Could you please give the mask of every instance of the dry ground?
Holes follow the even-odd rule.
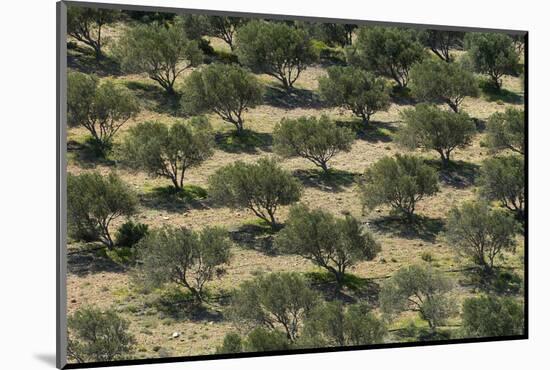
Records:
[[[462,164],[455,170],[441,176],[440,193],[419,203],[418,212],[426,220],[415,230],[407,230],[388,217],[388,209],[383,207],[369,214],[363,214],[356,194],[354,181],[368,166],[382,157],[403,151],[392,140],[392,135],[401,125],[400,112],[411,106],[401,103],[392,105],[388,111],[374,114],[372,127],[356,140],[350,152],[337,155],[329,164],[340,172],[339,180],[332,182],[320,181],[315,166],[302,158],[281,161],[282,166],[297,175],[304,183],[304,193],[301,201],[313,207],[320,207],[336,215],[348,212],[362,219],[382,245],[382,251],[374,261],[360,263],[349,272],[377,283],[402,266],[421,261],[421,254],[428,252],[433,256],[432,264],[445,270],[460,270],[468,266],[467,262],[457,257],[440,233],[449,208],[475,196],[474,178],[477,167],[489,154],[482,144],[484,133],[477,135],[472,145],[453,154],[453,160]],[[153,309],[150,303],[156,293],[145,293],[133,286],[128,271],[96,253],[81,252],[87,247],[74,243],[69,245],[68,305],[69,313],[85,305],[114,308],[130,320],[132,333],[138,338],[136,357],[181,356],[213,353],[228,331],[236,329],[230,321],[223,319],[223,303],[214,300],[207,310],[187,318],[176,318]],[[259,76],[268,86],[268,103],[250,110],[245,117],[245,127],[255,133],[259,144],[253,148],[237,148],[222,140],[213,157],[197,168],[188,171],[185,183],[207,188],[207,178],[217,169],[236,160],[254,161],[262,155],[272,156],[270,143],[273,127],[281,118],[326,114],[343,124],[352,125],[357,120],[347,112],[323,107],[315,92],[318,78],[326,73],[324,67],[317,65],[307,69],[296,83],[300,93],[292,99],[281,98],[274,79],[266,75]],[[253,214],[248,211],[214,207],[207,199],[172,204],[160,201],[152,195],[152,188],[169,185],[169,180],[149,178],[146,174],[129,172],[111,163],[97,163],[84,157],[80,145],[86,137],[86,131],[80,128],[71,128],[68,133],[69,151],[68,173],[75,174],[96,169],[104,173],[115,170],[136,190],[142,201],[136,219],[153,227],[176,225],[199,229],[208,225],[220,225],[237,232],[242,225],[256,223]],[[276,255],[244,243],[234,245],[233,258],[225,276],[210,284],[212,295],[219,295],[260,273],[274,271],[319,271],[312,264],[299,257]],[[147,120],[157,120],[170,123],[177,119],[182,119],[173,102],[167,101],[155,83],[144,75],[127,75],[106,72],[100,74],[102,79],[112,79],[132,89],[140,99],[144,109],[119,132],[117,140],[134,124]],[[505,77],[503,86],[516,97],[510,101],[502,101],[486,95],[465,100],[463,110],[483,122],[493,113],[522,103],[522,86],[519,78]],[[522,275],[522,239],[516,254],[506,254],[500,265],[515,268]],[[84,69],[87,64],[79,62],[86,57],[79,51],[69,50],[70,64],[74,69]],[[231,131],[233,126],[223,122],[217,116],[209,115],[212,125],[222,135]],[[456,295],[460,299],[474,293],[475,287],[457,283]],[[452,272],[458,283],[466,278],[461,272]],[[277,214],[283,222],[288,210],[285,206]],[[410,315],[404,315],[394,326],[413,319]],[[418,153],[426,158],[438,160],[433,153]],[[178,339],[172,339],[172,332],[182,333]],[[220,48],[220,40],[213,40],[215,48]],[[114,231],[124,220],[120,220],[112,226]],[[263,235],[252,238],[270,238]],[[109,34],[116,38],[116,31]]]

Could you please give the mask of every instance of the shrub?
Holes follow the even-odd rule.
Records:
[[[456,207],[452,208],[448,216],[447,227],[447,238],[452,246],[456,249],[459,254],[463,254],[469,258],[476,264],[491,272],[494,264],[495,257],[499,256],[503,250],[512,250],[515,246],[515,234],[517,230],[517,225],[513,218],[503,210],[497,209],[491,209],[485,202],[464,202],[460,208]]]
[[[69,175],[67,179],[67,215],[69,232],[76,238],[86,236],[90,239],[94,240],[98,239],[110,249],[115,247],[109,229],[112,221],[122,216],[130,216],[135,212],[137,204],[136,196],[120,178],[113,173],[103,176],[96,172],[91,172],[78,175]]]
[[[352,48],[348,49],[348,60],[352,65],[356,65],[366,70],[375,72],[381,75],[392,79],[402,88],[407,86],[410,68],[416,63],[422,60],[424,55],[423,47],[415,38],[413,31],[399,28],[370,26],[364,26],[359,28],[356,40]]]
[[[384,79],[378,78],[373,74],[362,70],[358,68],[349,66],[351,67],[332,67],[328,68],[328,76],[319,78],[319,90],[321,95],[325,101],[332,105],[342,107],[352,111],[356,116],[360,117],[365,125],[369,123],[371,116],[378,111],[387,111],[390,105],[389,89]]]
[[[449,295],[454,283],[440,272],[429,267],[425,267],[418,265],[412,265],[399,269],[383,286],[380,293],[380,306],[383,312],[391,316],[397,313],[410,310],[418,312],[423,320],[427,321],[432,332],[439,326],[443,325],[447,319],[457,312],[455,301]]]
[[[196,41],[190,40],[186,36],[182,22],[176,22],[168,26],[160,23],[142,24],[129,28],[121,35],[115,52],[124,70],[131,73],[147,73],[150,78],[155,81],[170,94],[175,94],[174,84],[178,76],[186,70],[200,64],[204,58]]]
[[[452,48],[460,48],[462,45],[465,33],[457,31],[428,30],[427,30],[421,32],[420,39],[423,44],[427,47],[438,57],[442,60],[448,63],[452,63],[453,58],[450,52]]]
[[[68,356],[80,363],[88,362],[109,361],[125,359],[129,357],[133,349],[134,337],[128,332],[129,322],[121,317],[115,312],[110,310],[102,312],[101,310],[91,307],[79,309],[68,318],[69,340],[68,338],[67,352]]]
[[[285,334],[278,330],[267,330],[262,327],[257,327],[251,331],[248,335],[245,345],[246,350],[252,352],[262,352],[282,350],[286,350],[291,348],[292,344]]]
[[[465,40],[465,45],[471,62],[475,71],[481,73],[489,75],[492,82],[497,91],[500,91],[502,83],[501,78],[504,74],[516,74],[519,70],[519,56],[514,46],[513,40],[510,36],[500,33],[487,33],[471,32],[466,35]]]
[[[523,157],[515,156],[506,156],[502,157],[496,157],[487,159],[483,162],[478,180],[480,188],[480,195],[484,198],[490,201],[498,201],[500,205],[515,213],[519,218],[523,217],[525,196],[524,162]]]
[[[300,345],[307,347],[315,347],[360,345],[381,343],[387,331],[384,323],[371,313],[364,307],[358,304],[352,305],[346,309],[339,301],[325,303],[314,308],[307,317],[304,324],[303,335],[300,339]]]
[[[403,111],[402,116],[405,124],[398,133],[397,139],[400,144],[411,149],[418,148],[425,150],[434,150],[440,155],[443,166],[447,166],[450,161],[450,156],[453,150],[457,148],[462,148],[470,144],[476,130],[474,123],[467,114],[462,112],[454,113],[442,110],[434,105],[421,103],[412,108],[407,109]]]
[[[182,101],[185,109],[192,113],[214,112],[225,121],[234,125],[238,133],[242,133],[244,121],[242,116],[244,112],[262,102],[263,87],[256,77],[238,65],[212,64],[198,71],[194,71],[186,80]]]
[[[152,176],[164,177],[170,179],[175,189],[179,191],[183,188],[183,181],[187,169],[198,166],[213,155],[213,136],[208,121],[203,117],[196,117],[185,123],[176,122],[169,126],[159,122],[144,122],[130,128],[122,144],[121,158],[124,163],[131,168],[144,170]]]
[[[395,158],[389,157],[385,157],[367,168],[363,177],[360,181],[358,188],[363,207],[373,209],[379,205],[384,204],[388,204],[396,211],[406,216],[410,223],[413,219],[414,213],[417,203],[426,197],[430,196],[439,191],[437,176],[434,170],[424,163],[422,159],[414,156],[397,154]]]
[[[362,260],[372,260],[380,250],[380,246],[369,233],[362,231],[360,222],[352,216],[348,216],[344,219],[337,219],[329,213],[321,210],[310,210],[305,206],[299,205],[291,208],[285,227],[276,237],[275,242],[276,247],[288,253],[297,254],[311,261],[315,264],[327,270],[334,275],[339,287],[343,284],[346,269]]]
[[[272,76],[281,82],[287,91],[291,89],[303,70],[310,64],[316,60],[316,55],[306,31],[281,22],[267,22],[259,20],[254,20],[241,27],[236,42],[236,50],[240,62],[252,69]]]
[[[137,101],[130,91],[109,81],[100,84],[96,77],[77,72],[69,72],[68,76],[67,99],[67,120],[69,126],[82,126],[91,134],[100,154],[104,154],[111,146],[113,137],[128,120],[136,115],[139,110]]]
[[[333,156],[342,151],[347,153],[350,149],[355,136],[350,129],[338,126],[326,116],[322,116],[318,119],[314,117],[302,117],[295,119],[284,119],[274,127],[274,150],[279,154],[286,157],[300,156],[307,159],[323,169],[324,173],[328,172],[328,162]]]
[[[161,229],[153,230],[137,244],[138,266],[137,264],[138,273],[144,282],[154,287],[159,287],[170,282],[175,283],[188,289],[193,295],[197,303],[202,303],[204,299],[204,288],[206,283],[218,275],[218,268],[222,265],[229,263],[230,257],[230,243],[227,232],[221,228],[207,227],[201,231],[197,232],[184,228],[165,227]]]
[[[251,210],[256,216],[269,223],[274,227],[278,224],[275,216],[278,206],[290,204],[299,200],[301,193],[301,185],[291,174],[281,168],[273,159],[261,158],[256,163],[250,164],[239,161],[218,169],[209,179],[209,193],[215,203],[235,208],[246,208]]]
[[[116,10],[94,8],[75,6],[69,6],[67,9],[67,34],[81,42],[92,48],[95,54],[96,59],[100,59],[103,55],[102,51],[102,47],[105,41],[105,37],[102,33],[103,26],[113,22],[117,19],[120,12]]]
[[[133,247],[144,237],[148,234],[148,225],[141,223],[135,223],[131,220],[121,225],[117,231],[115,238],[117,246]]]
[[[466,96],[478,97],[479,93],[475,76],[469,71],[463,68],[458,63],[446,63],[442,61],[427,59],[421,63],[417,64],[411,68],[410,76],[411,82],[410,86],[413,94],[418,98],[425,101],[436,101],[443,100],[456,113],[459,109],[460,105]]]
[[[232,51],[234,50],[234,37],[238,28],[242,26],[248,22],[248,19],[241,17],[210,16],[206,16],[207,24],[207,31],[208,35],[220,38],[229,46]]]
[[[231,353],[236,353],[243,352],[243,341],[240,335],[234,332],[229,332],[231,333],[226,334],[223,341],[222,345],[216,348],[216,353],[220,354]]]
[[[522,305],[517,302],[512,298],[507,297],[501,298],[494,296],[481,296],[483,297],[468,298],[463,302],[462,323],[466,335],[472,337],[502,337],[514,335],[520,335],[524,333],[524,314]]]
[[[507,149],[520,154],[524,154],[525,138],[525,120],[524,111],[512,108],[508,108],[504,113],[496,112],[489,117],[487,129],[487,139],[489,147],[494,150],[500,150]]]
[[[286,333],[287,339],[293,342],[297,339],[299,330],[305,316],[316,304],[318,297],[309,287],[306,282],[298,273],[271,273],[267,275],[261,275],[251,280],[243,282],[233,295],[231,301],[230,316],[241,325],[244,323],[253,326],[262,326],[267,330],[280,328]]]

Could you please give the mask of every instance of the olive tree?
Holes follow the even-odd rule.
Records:
[[[455,113],[442,110],[434,105],[422,103],[412,108],[408,108],[401,113],[405,124],[400,129],[397,135],[397,139],[400,144],[411,149],[420,148],[424,150],[434,150],[439,154],[444,167],[449,165],[451,152],[457,148],[462,148],[470,144],[476,130],[475,124],[466,113],[462,112]]]
[[[376,242],[371,234],[363,230],[359,221],[353,217],[348,215],[343,219],[336,218],[329,213],[319,209],[311,210],[301,204],[291,208],[287,221],[283,230],[278,233],[275,239],[275,247],[287,253],[297,254],[323,268],[333,275],[339,287],[343,286],[346,269],[354,265],[359,261],[372,260],[380,250],[380,245]]]
[[[456,31],[430,30],[421,31],[420,38],[421,42],[433,52],[438,57],[445,62],[450,63],[454,60],[451,54],[451,50],[454,48],[458,48],[462,47],[463,41],[465,34],[464,32]]]
[[[465,44],[471,62],[475,71],[489,76],[496,90],[500,91],[502,84],[502,76],[506,74],[516,74],[519,70],[519,55],[510,36],[500,33],[487,33],[471,32],[466,35]]]
[[[310,289],[305,279],[295,272],[280,272],[259,276],[251,280],[243,282],[233,294],[231,299],[230,316],[240,325],[244,324],[252,327],[261,326],[269,330],[284,330],[288,340],[295,342],[298,337],[301,326],[306,315],[318,303],[318,295]]]
[[[497,112],[492,114],[489,118],[487,128],[487,139],[489,147],[494,150],[500,150],[507,149],[520,154],[525,154],[525,116],[524,111],[512,108],[508,108],[505,112]]]
[[[85,44],[93,49],[96,59],[99,59],[103,57],[102,48],[105,38],[102,34],[103,27],[107,24],[114,22],[117,19],[120,12],[116,10],[94,8],[75,6],[70,5],[67,9],[67,34],[71,36],[75,39]]]
[[[235,125],[238,134],[242,133],[244,122],[243,113],[261,103],[263,94],[263,87],[256,77],[238,65],[212,64],[192,72],[185,82],[182,100],[184,110],[191,113],[214,112],[225,121]]]
[[[444,325],[447,319],[458,312],[456,303],[449,294],[453,288],[453,282],[442,273],[429,267],[418,265],[410,265],[399,269],[389,280],[384,283],[380,292],[380,306],[383,312],[391,317],[396,314],[405,311],[411,311],[418,312],[421,318],[427,321],[431,330],[435,331],[438,326]]]
[[[201,64],[203,56],[196,41],[188,39],[181,22],[176,22],[168,26],[159,23],[145,24],[139,24],[126,30],[120,37],[115,52],[124,70],[133,73],[146,73],[151,79],[155,81],[170,94],[175,94],[174,85],[177,78],[186,70]]]
[[[303,331],[300,341],[300,346],[319,348],[319,347],[361,345],[381,343],[387,333],[386,325],[363,305],[359,304],[350,305],[347,309],[340,301],[335,301],[331,302],[327,302],[312,309],[305,320]]]
[[[364,208],[372,209],[381,204],[389,204],[393,210],[406,216],[408,222],[412,222],[417,203],[423,199],[434,194],[439,191],[437,176],[434,170],[420,158],[414,156],[397,154],[394,158],[384,157],[367,168],[363,177],[359,182],[358,189],[361,202]]]
[[[213,138],[208,121],[203,117],[195,117],[186,122],[175,122],[170,125],[159,122],[142,122],[130,128],[123,141],[120,156],[124,164],[131,168],[138,170],[144,170],[152,176],[169,178],[176,190],[182,190],[185,173],[188,169],[198,166],[213,155]]]
[[[486,159],[481,166],[480,175],[478,179],[478,184],[480,187],[480,195],[488,201],[498,201],[501,206],[515,213],[519,218],[523,217],[525,200],[525,178],[524,161],[523,157],[513,155],[511,156],[505,156]]]
[[[69,331],[67,349],[67,355],[79,363],[92,362],[100,362],[118,360],[130,358],[135,342],[133,335],[128,332],[129,322],[121,317],[113,310],[102,311],[93,307],[85,307],[79,309],[69,316],[67,322]]]
[[[355,115],[361,118],[364,124],[368,124],[372,115],[379,111],[387,111],[390,105],[390,101],[389,88],[384,79],[378,78],[373,74],[352,66],[344,67],[336,67],[327,68],[328,76],[319,78],[319,89],[321,97],[331,105],[341,107],[350,111]]]
[[[506,250],[513,250],[516,244],[515,235],[518,229],[516,221],[506,212],[500,209],[492,209],[484,202],[473,202],[469,201],[462,204],[460,208],[456,207],[452,208],[448,215],[447,226],[447,238],[451,246],[461,255],[468,257],[477,265],[481,267],[486,271],[491,272],[493,268],[496,257]]]
[[[76,238],[87,240],[98,240],[111,250],[115,245],[111,235],[110,228],[112,221],[123,216],[129,216],[135,213],[137,204],[136,196],[130,188],[120,177],[113,173],[103,176],[97,172],[87,172],[79,175],[69,175],[67,179],[67,216],[69,232]]]
[[[306,31],[281,22],[269,22],[254,20],[239,28],[236,44],[236,51],[240,62],[252,69],[272,76],[281,82],[287,91],[291,90],[295,82],[308,65],[316,61],[316,54]]]
[[[462,324],[465,334],[470,337],[500,337],[516,335],[520,335],[524,333],[524,313],[522,305],[511,297],[483,296],[480,297],[466,298],[463,304],[462,315]]]
[[[352,48],[348,49],[348,60],[352,65],[356,65],[369,71],[375,72],[383,76],[393,79],[401,88],[406,87],[409,80],[409,72],[412,66],[423,59],[424,53],[423,47],[416,39],[415,35],[412,30],[389,27],[365,26],[359,28],[356,40]]]
[[[280,167],[274,159],[262,158],[255,163],[247,163],[240,161],[230,164],[219,169],[208,179],[209,187],[209,194],[215,203],[235,208],[246,208],[250,210],[259,218],[269,223],[272,227],[276,227],[277,223],[275,216],[278,207],[298,201],[301,195],[301,185],[291,174]]]
[[[428,59],[411,68],[410,77],[411,81],[410,86],[412,93],[421,100],[426,101],[444,101],[455,113],[459,111],[459,107],[466,96],[478,97],[479,93],[475,76],[469,71],[465,69],[456,63],[446,63],[442,61]]]
[[[205,298],[204,292],[205,284],[219,276],[221,266],[229,263],[231,255],[230,250],[231,243],[225,230],[217,227],[206,227],[200,231],[195,231],[182,227],[165,227],[151,231],[136,245],[138,262],[137,267],[138,277],[149,286],[160,287],[168,283],[174,283],[188,289],[194,297],[195,303],[202,303]]]
[[[275,152],[284,157],[292,157],[299,156],[307,159],[323,169],[324,173],[329,172],[328,162],[332,157],[340,152],[346,152],[350,151],[355,135],[352,130],[347,128],[338,126],[326,116],[322,115],[319,119],[315,117],[300,117],[296,119],[290,119],[284,118],[275,126],[273,134],[274,140],[274,148]]]
[[[110,81],[100,83],[96,77],[78,72],[69,72],[68,76],[67,99],[67,122],[69,126],[82,126],[92,135],[96,148],[102,155],[110,148],[114,136],[127,121],[135,116],[139,110],[139,106],[133,94],[127,89]]]

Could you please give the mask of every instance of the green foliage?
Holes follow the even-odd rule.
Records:
[[[335,155],[342,151],[347,152],[351,150],[351,146],[355,137],[354,133],[350,129],[338,126],[327,117],[323,115],[318,119],[315,117],[300,117],[296,119],[290,119],[284,118],[275,126],[273,134],[274,138],[274,150],[279,154],[286,157],[300,156],[307,159],[323,169],[326,174],[329,170],[328,165],[328,161]]]
[[[312,24],[313,30],[313,37],[317,39],[322,41],[331,46],[339,46],[344,47],[352,44],[352,35],[354,30],[358,26],[351,24],[329,23],[316,23]]]
[[[500,205],[510,210],[520,217],[523,217],[525,197],[525,180],[524,161],[523,157],[513,155],[511,156],[497,157],[486,159],[483,163],[478,181],[480,188],[480,195],[484,198],[490,201],[498,201]]]
[[[135,223],[130,220],[120,226],[116,233],[115,238],[117,246],[133,247],[144,237],[148,234],[148,225],[141,223]]]
[[[203,302],[205,284],[221,273],[221,266],[230,262],[230,242],[226,231],[216,227],[206,227],[202,231],[197,232],[181,227],[165,227],[161,229],[153,230],[137,244],[138,264],[138,277],[142,278],[144,282],[150,286],[159,287],[171,282],[187,288],[193,295],[197,303]]]
[[[283,272],[258,276],[252,280],[243,282],[233,295],[231,301],[230,315],[239,325],[246,324],[253,326],[262,326],[266,329],[271,330],[279,328],[285,331],[288,340],[293,342],[297,339],[299,330],[305,316],[317,303],[318,298],[315,292],[311,290],[305,280],[299,274],[291,272]]]
[[[398,131],[397,139],[400,144],[410,149],[419,148],[426,150],[434,150],[438,152],[441,158],[443,166],[447,166],[450,160],[450,153],[457,148],[462,148],[470,144],[476,130],[474,122],[470,118],[467,113],[461,112],[455,113],[442,110],[434,105],[422,103],[417,105],[413,108],[409,108],[403,111],[402,117],[406,124]]]
[[[183,180],[187,169],[198,166],[213,155],[213,137],[208,120],[204,117],[195,117],[187,122],[176,122],[169,126],[159,122],[142,122],[130,128],[124,139],[120,153],[121,160],[131,168],[138,170],[144,170],[152,176],[164,177],[170,179],[175,189],[179,191],[183,188]]]
[[[207,31],[210,36],[218,37],[228,44],[232,51],[234,50],[234,37],[238,28],[242,26],[248,22],[248,18],[238,17],[214,16],[207,16]]]
[[[502,84],[501,77],[505,74],[514,74],[519,72],[519,55],[514,46],[514,43],[511,37],[502,33],[487,33],[471,32],[466,35],[465,40],[465,44],[470,60],[475,71],[481,73],[489,75],[492,82],[497,91],[500,91]]]
[[[489,147],[494,150],[500,150],[507,149],[520,154],[525,154],[525,113],[521,110],[511,108],[507,108],[505,112],[498,112],[494,113],[489,117],[487,129],[487,139]]]
[[[456,63],[446,63],[442,61],[430,59],[426,60],[412,67],[410,74],[411,83],[410,85],[413,95],[424,101],[444,101],[454,112],[458,112],[460,105],[466,96],[478,97],[479,93],[475,76],[469,71],[465,69]]]
[[[231,333],[226,334],[223,341],[222,345],[216,348],[216,353],[220,354],[231,353],[238,353],[243,352],[243,341],[240,335],[234,332],[229,332]]]
[[[386,325],[372,313],[368,312],[367,308],[358,304],[350,306],[346,309],[341,302],[335,301],[316,306],[308,315],[304,324],[303,334],[299,341],[301,345],[307,347],[316,347],[362,345],[380,343],[382,342],[387,332]]]
[[[412,30],[398,28],[369,26],[364,26],[359,28],[356,40],[352,48],[348,49],[348,60],[351,64],[393,79],[401,88],[406,87],[409,79],[409,72],[412,66],[423,59],[424,55],[423,47],[416,39],[415,34]]]
[[[389,157],[384,157],[366,169],[365,173],[358,186],[360,198],[363,206],[372,209],[381,204],[389,204],[396,211],[405,215],[410,223],[412,220],[416,205],[420,201],[425,198],[434,194],[439,191],[437,176],[434,170],[424,163],[422,159],[414,156],[397,154],[395,158]]]
[[[119,360],[129,358],[132,351],[135,340],[133,336],[128,332],[129,325],[128,321],[118,316],[116,312],[110,310],[102,312],[101,310],[91,307],[79,309],[68,318],[69,340],[68,338],[67,352],[68,356],[79,363],[90,362]]]
[[[242,116],[244,112],[262,103],[263,87],[254,75],[237,65],[217,64],[207,65],[199,71],[194,71],[186,80],[182,100],[184,110],[193,113],[214,112],[227,122],[235,125],[238,133],[242,133],[244,120]]]
[[[138,102],[129,90],[110,81],[100,83],[96,77],[77,72],[69,72],[68,76],[67,99],[67,118],[69,126],[82,126],[89,131],[98,147],[103,154],[111,147],[113,137],[127,120],[135,116],[139,110]]]
[[[274,226],[278,223],[274,217],[278,207],[298,201],[301,195],[301,185],[291,174],[280,167],[274,159],[261,158],[255,163],[251,164],[239,161],[218,169],[209,179],[209,193],[215,203],[235,208],[248,208],[258,217]]]
[[[113,248],[114,244],[109,229],[111,222],[121,216],[130,216],[135,212],[137,204],[137,198],[127,185],[114,173],[104,176],[96,172],[89,172],[78,175],[69,175],[67,179],[67,215],[69,232],[73,237],[88,240],[94,240],[98,239],[109,248]]]
[[[120,12],[116,10],[103,9],[75,6],[70,5],[67,9],[67,34],[79,41],[91,47],[94,51],[96,59],[100,59],[103,55],[102,48],[105,42],[105,36],[101,34],[103,26],[113,22],[117,19]]]
[[[453,282],[440,272],[429,267],[425,267],[420,265],[411,265],[400,269],[384,284],[380,293],[380,306],[383,312],[391,316],[404,311],[414,311],[418,312],[421,318],[427,321],[432,332],[439,326],[444,325],[447,319],[457,313],[456,303],[449,295],[453,287]]]
[[[454,58],[451,54],[451,49],[462,47],[463,39],[466,33],[457,31],[428,30],[426,30],[421,32],[420,37],[421,42],[433,52],[437,56],[442,60],[448,63],[452,62]]]
[[[472,260],[476,264],[490,271],[493,269],[495,257],[499,256],[503,250],[511,250],[515,248],[515,235],[518,229],[516,222],[506,211],[499,209],[492,209],[484,202],[464,202],[460,208],[456,207],[452,208],[448,216],[447,227],[447,238],[451,246],[455,248],[459,254],[463,254]]]
[[[316,59],[316,55],[306,31],[281,22],[268,22],[257,20],[253,20],[240,28],[236,44],[236,50],[240,62],[254,70],[268,74],[278,79],[286,90],[292,89],[293,85],[307,65],[313,63]]]
[[[378,111],[387,111],[390,105],[389,88],[384,80],[376,77],[372,73],[364,71],[358,68],[349,66],[350,67],[332,67],[328,68],[328,76],[319,78],[319,90],[321,95],[325,101],[332,105],[342,107],[351,111],[357,116],[361,118],[365,124],[368,124],[371,116]]]
[[[508,297],[500,298],[496,296],[484,296],[475,298],[468,298],[463,302],[462,323],[466,335],[470,337],[501,337],[515,335],[520,335],[524,333],[524,314],[522,305],[513,299]]]
[[[282,350],[286,350],[291,348],[292,344],[285,333],[278,330],[267,330],[262,327],[258,327],[249,332],[245,345],[245,347],[248,352],[262,352]]]
[[[126,30],[119,39],[115,53],[125,71],[132,73],[147,73],[149,77],[155,81],[170,94],[175,94],[174,85],[176,79],[181,73],[190,68],[199,65],[204,59],[196,41],[190,40],[186,36],[182,22],[176,22],[170,26],[157,23],[147,24],[139,24]]]
[[[321,210],[310,210],[305,206],[299,205],[291,208],[285,228],[276,235],[275,244],[277,248],[288,253],[297,254],[309,260],[333,274],[339,286],[342,285],[346,269],[360,261],[373,259],[380,250],[380,246],[369,233],[363,231],[360,222],[353,217],[348,215],[343,219],[337,219],[329,213]]]

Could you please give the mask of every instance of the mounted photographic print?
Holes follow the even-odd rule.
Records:
[[[319,18],[75,2],[59,2],[58,9],[58,368],[70,368],[182,361],[520,339],[527,339],[527,32]]]

